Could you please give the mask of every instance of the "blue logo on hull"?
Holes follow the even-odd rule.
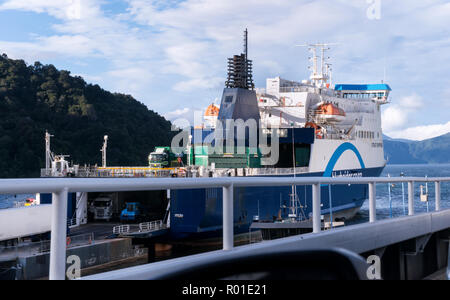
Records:
[[[365,169],[365,165],[361,155],[357,148],[352,144],[350,143],[345,143],[338,147],[338,148],[334,153],[329,162],[325,170],[323,177],[332,177],[332,173],[339,159],[343,154],[344,152],[348,151],[352,151],[357,157],[359,161],[360,165],[362,169]]]

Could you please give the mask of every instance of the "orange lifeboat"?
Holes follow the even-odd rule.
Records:
[[[344,120],[346,116],[346,114],[344,110],[331,103],[325,103],[320,105],[319,105],[315,113],[318,117],[327,122],[340,122]]]
[[[213,104],[212,104],[208,106],[205,113],[205,117],[218,117],[220,109],[217,105]]]
[[[204,119],[206,122],[207,127],[215,127],[216,122],[218,118],[220,110],[220,107],[214,104],[212,104],[207,107],[207,108],[204,115]]]

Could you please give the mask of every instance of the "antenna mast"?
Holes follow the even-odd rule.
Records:
[[[245,59],[248,60],[248,29],[245,29],[244,34],[244,47]]]
[[[45,159],[46,161],[46,170],[49,170],[51,167],[51,162],[53,159],[53,153],[51,152],[50,141],[51,137],[53,137],[53,135],[50,135],[46,129],[45,137],[46,149]]]
[[[254,84],[252,76],[252,60],[248,60],[248,32],[247,28],[244,32],[244,52],[240,55],[236,55],[232,58],[228,58],[228,78],[225,84],[227,88],[240,88],[252,90],[254,89]]]
[[[301,47],[308,47],[308,50],[313,54],[312,58],[313,64],[312,70],[310,78],[316,87],[326,87],[329,79],[331,78],[331,73],[330,75],[331,67],[330,69],[331,64],[327,63],[330,58],[325,56],[326,52],[331,49],[329,46],[337,44],[316,43],[318,44],[298,45],[296,46]],[[319,71],[319,58],[317,54],[318,51],[320,51],[320,74]]]

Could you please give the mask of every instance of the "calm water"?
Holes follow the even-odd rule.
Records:
[[[408,206],[407,183],[403,185],[404,193],[402,190],[402,183],[391,185],[391,202],[389,199],[389,191],[388,184],[377,184],[377,219],[391,218],[391,211],[393,216],[401,216],[406,212],[408,215]],[[450,177],[450,164],[438,164],[436,165],[388,165],[381,176],[384,177],[399,177],[402,172],[408,177]],[[429,202],[427,208],[427,203],[420,202],[420,185],[426,186],[426,183],[415,183],[415,213],[421,213],[435,210],[435,187],[434,183],[429,183],[428,188]],[[441,183],[441,208],[450,208],[450,183]],[[368,219],[369,211],[368,201],[367,200],[354,221]],[[405,200],[403,205],[403,194]]]
[[[35,195],[31,194],[27,194],[25,195],[0,195],[0,209],[15,208],[13,207],[19,206],[23,206],[27,198],[35,198]]]

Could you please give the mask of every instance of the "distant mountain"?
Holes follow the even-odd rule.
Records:
[[[416,141],[405,139],[395,139],[383,134],[383,139],[386,140],[400,142],[407,143],[410,144],[408,143],[413,143]]]
[[[79,164],[101,164],[101,149],[104,135],[109,135],[108,152],[108,165],[144,166],[148,164],[147,159],[148,155],[156,146],[169,144],[173,135],[171,131],[171,123],[128,95],[110,93],[95,85],[87,84],[81,77],[71,76],[70,72],[58,70],[52,65],[43,65],[38,62],[30,66],[22,60],[13,60],[2,54],[0,58],[0,178],[40,177],[40,168],[45,167],[45,146],[44,137],[46,129],[56,137],[52,140],[52,150],[57,154],[71,154],[70,160]]]
[[[400,140],[384,136],[384,147],[386,159],[387,159],[389,164],[411,164],[444,163],[450,163],[450,132],[448,134],[435,138],[422,141]]]

